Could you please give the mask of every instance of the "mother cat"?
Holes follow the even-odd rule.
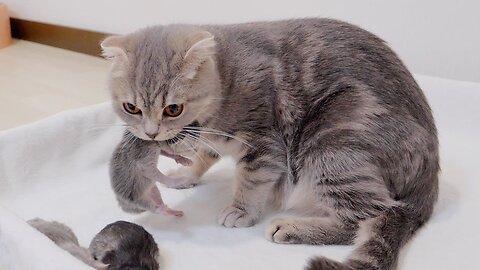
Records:
[[[106,56],[114,59],[109,83],[116,111],[128,125],[128,130],[142,140],[157,140],[177,154],[190,156],[195,153],[193,167],[181,169],[173,174],[182,178],[176,187],[191,186],[222,155],[231,155],[238,162],[234,201],[220,213],[218,221],[226,227],[242,227],[255,225],[270,206],[297,211],[301,217],[274,220],[267,229],[266,237],[275,243],[299,243],[320,245],[361,243],[343,263],[321,257],[312,259],[306,269],[395,269],[400,249],[418,228],[430,218],[438,191],[437,177],[439,170],[438,143],[433,117],[422,91],[400,60],[378,37],[353,25],[329,19],[301,19],[297,20],[218,26],[175,25],[150,27],[125,36],[107,38],[102,44]],[[122,144],[129,144],[127,135]]]

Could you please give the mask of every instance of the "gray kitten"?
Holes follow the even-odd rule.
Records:
[[[223,155],[231,155],[237,161],[237,174],[233,202],[220,213],[218,221],[226,227],[242,227],[255,225],[270,208],[296,211],[301,217],[274,220],[266,230],[266,238],[277,243],[296,243],[321,245],[358,243],[358,247],[343,263],[321,257],[312,259],[306,269],[394,269],[401,248],[430,217],[438,192],[439,155],[436,129],[430,109],[421,90],[402,62],[378,37],[353,25],[329,19],[303,19],[218,26],[175,25],[150,27],[125,36],[110,37],[102,43],[105,57],[114,58],[109,83],[115,111],[129,125],[128,130],[137,137],[135,149],[155,141],[159,148],[168,147],[176,154],[193,158],[193,166],[176,171],[169,175],[191,180],[180,185],[196,184],[203,173]],[[136,155],[130,155],[126,160],[114,160],[116,168],[130,169]],[[128,137],[121,142],[128,145]]]
[[[110,172],[111,184],[121,208],[127,212],[138,213],[146,211],[150,211],[156,213],[161,213],[178,216],[182,216],[183,212],[169,208],[163,201],[160,193],[155,183],[158,182],[171,186],[186,180],[181,180],[184,178],[174,178],[163,175],[157,168],[157,164],[159,155],[163,155],[174,159],[179,163],[187,166],[191,165],[191,160],[178,155],[171,154],[164,149],[155,141],[149,141],[145,142],[137,139],[127,131],[124,136],[128,140],[120,144],[115,150],[110,163]]]
[[[159,270],[159,263],[158,265],[159,252],[158,247],[151,234],[146,231],[143,227],[126,221],[118,221],[108,225],[99,232],[92,240],[89,247],[89,250],[94,258],[108,265],[108,270]]]
[[[46,221],[40,218],[37,218],[27,221],[30,225],[45,235],[61,248],[65,250],[75,257],[92,267],[98,269],[107,269],[107,265],[94,259],[90,252],[85,248],[80,246],[77,238],[71,229],[67,226],[61,223],[54,221]]]
[[[47,236],[57,245],[85,263],[97,269],[106,270],[158,270],[159,266],[158,262],[159,256],[159,252],[158,247],[151,234],[146,231],[143,227],[126,221],[118,221],[110,224],[103,228],[91,241],[88,249],[80,246],[77,238],[71,229],[67,226],[61,223],[54,221],[46,221],[40,218],[36,218],[28,221],[30,225]]]

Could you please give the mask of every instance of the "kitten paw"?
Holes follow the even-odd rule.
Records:
[[[166,185],[168,188],[177,189],[187,189],[195,187],[197,185],[198,185],[197,181],[194,179],[189,178],[185,177],[179,177],[177,178],[171,178],[174,180],[173,182]]]
[[[301,243],[297,236],[298,232],[298,228],[294,224],[289,222],[288,219],[274,219],[271,223],[267,228],[265,233],[265,237],[269,240],[275,243],[290,244]]]
[[[234,206],[228,206],[221,212],[218,218],[218,222],[219,224],[229,228],[234,227],[249,227],[255,225],[257,219],[253,217],[244,210],[238,208]]]
[[[158,214],[171,215],[178,217],[182,217],[184,215],[183,211],[175,210],[170,208],[166,205],[165,204],[156,208],[153,212]]]
[[[191,188],[199,184],[199,180],[198,177],[194,176],[188,169],[184,168],[181,168],[176,170],[167,172],[167,176],[174,180],[172,181],[168,181],[170,182],[165,185],[169,188],[180,189],[184,189]]]

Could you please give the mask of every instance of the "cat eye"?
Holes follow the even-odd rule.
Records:
[[[123,107],[125,111],[131,114],[141,114],[141,110],[136,106],[130,103],[123,103]]]
[[[170,117],[177,117],[183,112],[183,108],[184,108],[183,104],[172,104],[168,106],[164,109],[164,115]]]

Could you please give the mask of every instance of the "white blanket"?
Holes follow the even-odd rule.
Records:
[[[233,164],[228,159],[214,166],[205,176],[206,184],[187,190],[173,190],[161,188],[164,199],[171,207],[186,212],[183,218],[146,213],[139,215],[124,214],[118,207],[109,184],[107,165],[110,156],[122,133],[118,120],[113,114],[109,104],[100,104],[92,107],[65,112],[36,123],[0,133],[0,270],[7,270],[61,270],[90,269],[56,246],[45,237],[28,226],[24,221],[36,217],[63,222],[71,226],[83,245],[87,246],[94,235],[107,224],[119,220],[129,220],[142,225],[153,234],[160,248],[162,257],[162,269],[173,270],[198,269],[239,269],[302,269],[308,258],[317,254],[341,260],[351,251],[352,247],[336,246],[281,245],[268,242],[264,237],[264,230],[273,216],[266,217],[262,222],[251,228],[229,229],[216,225],[216,215],[232,198]],[[398,269],[478,269],[478,261],[480,237],[480,182],[478,169],[480,154],[480,84],[461,82],[418,76],[418,80],[425,92],[434,111],[440,135],[442,169],[439,201],[432,219],[403,250]],[[161,157],[160,166],[162,171],[175,167],[174,161]]]

